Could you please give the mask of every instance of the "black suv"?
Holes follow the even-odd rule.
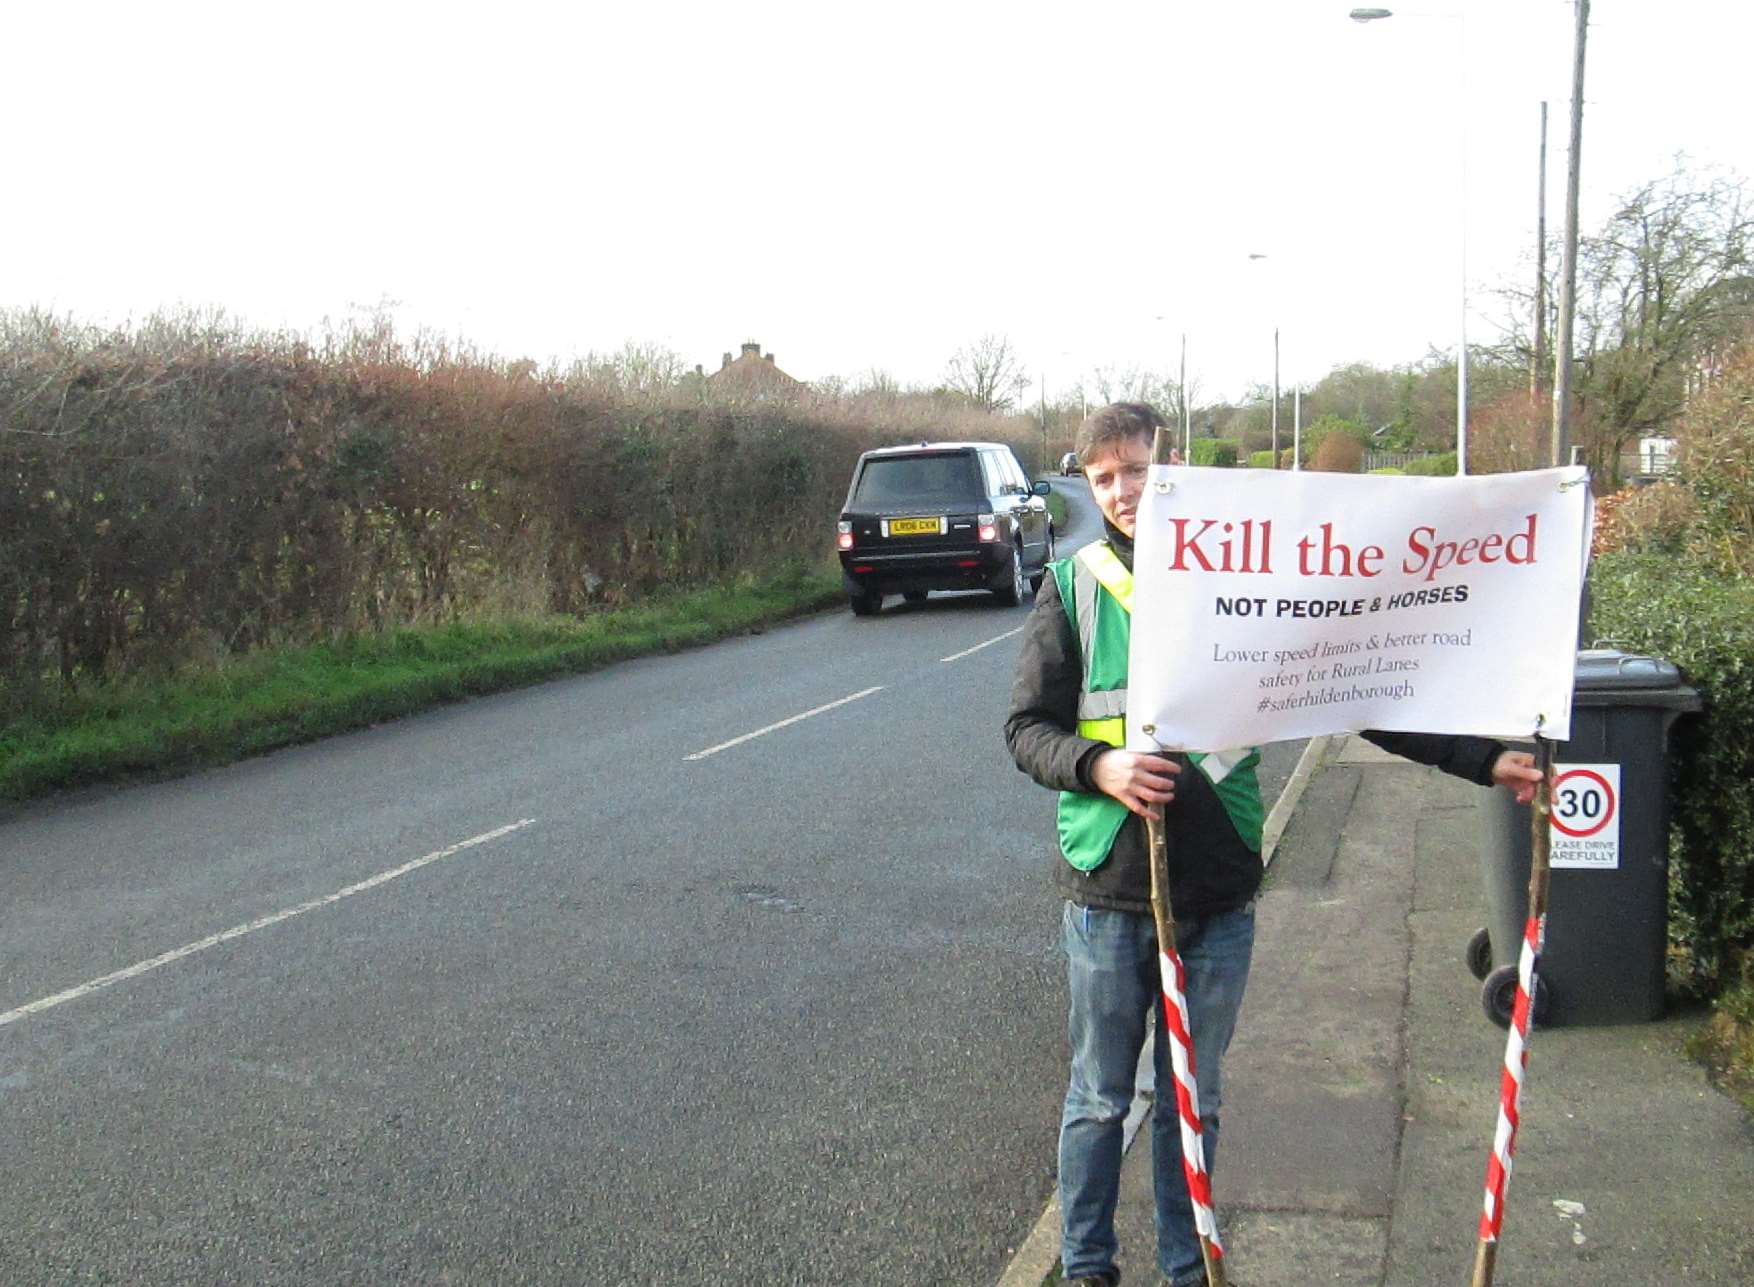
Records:
[[[851,609],[857,616],[877,613],[887,592],[900,592],[910,602],[921,602],[930,590],[989,589],[1007,606],[1021,602],[1025,582],[1037,589],[1054,554],[1054,531],[1043,496],[1051,489],[1045,480],[1031,484],[1010,446],[993,442],[928,443],[869,451],[860,456],[838,525],[838,548]]]

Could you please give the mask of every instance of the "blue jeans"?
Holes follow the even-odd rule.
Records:
[[[1071,1072],[1058,1143],[1064,1277],[1116,1272],[1117,1242],[1113,1224],[1122,1162],[1123,1123],[1134,1094],[1136,1069],[1152,1007],[1161,1005],[1155,926],[1150,915],[1086,908],[1067,902],[1063,914],[1062,938],[1069,969]],[[1218,1137],[1222,1057],[1230,1042],[1248,978],[1256,917],[1253,906],[1175,925],[1178,949],[1183,960],[1207,1171],[1212,1171]],[[1152,1124],[1158,1266],[1170,1283],[1204,1282],[1203,1263],[1184,1176],[1177,1106],[1167,1038],[1155,1042],[1155,1101]]]

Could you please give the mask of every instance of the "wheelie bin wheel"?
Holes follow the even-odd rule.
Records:
[[[1483,981],[1482,992],[1483,1007],[1488,1018],[1499,1027],[1509,1029],[1517,990],[1518,966],[1506,965],[1490,972]],[[1550,997],[1543,979],[1537,974],[1534,981],[1531,1018],[1534,1026],[1545,1024],[1548,1014]]]
[[[1484,927],[1477,930],[1469,939],[1465,953],[1465,960],[1470,973],[1478,980],[1485,980],[1492,968],[1492,952],[1489,931]]]

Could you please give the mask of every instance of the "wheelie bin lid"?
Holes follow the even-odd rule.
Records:
[[[1680,671],[1672,662],[1659,658],[1609,649],[1580,650],[1577,655],[1574,676],[1574,691],[1581,705],[1649,705],[1684,711],[1697,711],[1701,705],[1697,692],[1683,683]]]

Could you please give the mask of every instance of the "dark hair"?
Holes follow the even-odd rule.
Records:
[[[1141,438],[1150,446],[1158,428],[1170,427],[1168,420],[1151,405],[1141,402],[1116,402],[1094,411],[1083,421],[1076,436],[1075,449],[1081,466],[1087,465],[1093,456],[1131,438]]]

